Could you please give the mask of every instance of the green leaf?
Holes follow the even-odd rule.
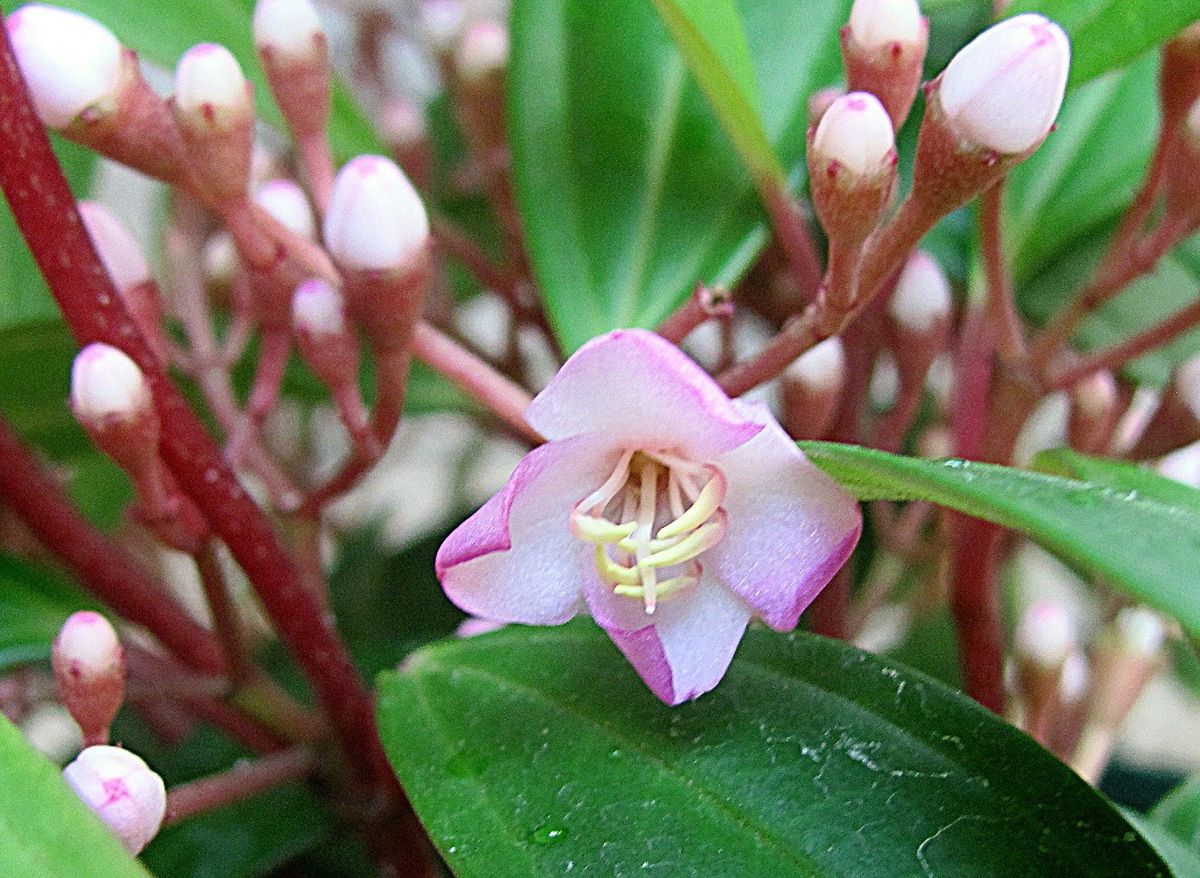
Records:
[[[645,0],[610,0],[600,15],[591,0],[515,0],[512,18],[513,55],[510,71],[510,134],[517,197],[531,258],[552,324],[565,349],[573,350],[590,338],[619,326],[654,326],[685,298],[697,281],[730,284],[742,274],[765,241],[763,216],[750,176],[694,81],[661,20]],[[768,0],[739,0],[737,4],[753,63],[763,130],[785,168],[801,170],[809,94],[841,77],[837,30],[846,19],[850,0],[818,0],[786,5]]]
[[[1200,878],[1200,854],[1180,840],[1154,821],[1128,810],[1122,809],[1126,818],[1154,848],[1168,865],[1175,878]]]
[[[1193,778],[1186,781],[1166,795],[1155,807],[1151,813],[1151,818],[1175,837],[1186,844],[1200,856],[1200,778]]]
[[[19,665],[48,659],[52,642],[67,617],[78,610],[98,609],[98,605],[68,582],[46,569],[7,555],[0,555],[0,671]]]
[[[1200,516],[1191,508],[1164,502],[1136,491],[957,459],[935,461],[907,458],[855,446],[801,442],[810,459],[862,499],[925,500],[1010,528],[1027,535],[1077,568],[1102,576],[1115,588],[1178,620],[1192,636],[1200,636],[1200,602],[1196,598],[1194,573],[1200,552]]]
[[[0,714],[0,875],[45,878],[148,878],[149,873],[127,855],[116,838],[65,784],[59,768],[34,751],[10,722]]]
[[[6,202],[0,199],[0,333],[12,327],[56,317],[59,311],[18,229]],[[52,138],[54,148],[74,193],[81,198],[89,191],[96,160],[95,155],[87,150],[56,137]],[[8,355],[5,346],[0,343],[0,356]]]
[[[743,161],[753,174],[765,182],[781,184],[785,175],[768,141],[756,108],[756,87],[749,49],[739,15],[732,0],[653,0],[657,9]]]
[[[1009,14],[1031,11],[1038,12],[1060,23],[1072,39],[1072,61],[1070,85],[1079,85],[1103,73],[1123,66],[1200,18],[1200,0],[1017,0]]]
[[[85,13],[101,22],[142,57],[172,71],[183,52],[199,42],[218,42],[234,53],[247,78],[255,84],[256,101],[260,118],[282,131],[285,126],[259,66],[251,35],[252,0],[209,0],[200,4],[183,0],[165,0],[151,4],[113,0],[59,0],[58,5]],[[357,153],[382,151],[382,147],[368,120],[354,104],[344,87],[335,82],[329,133],[334,155],[343,160]],[[20,5],[21,0],[1,0],[7,11]]]
[[[459,878],[506,875],[628,874],[772,876],[1071,875],[1165,875],[1165,866],[1107,801],[1027,737],[977,705],[927,677],[834,641],[802,634],[749,633],[722,685],[696,702],[672,709],[655,700],[604,634],[583,621],[555,629],[508,628],[498,633],[429,647],[380,680],[380,726],[389,757],[426,828]]]
[[[1170,506],[1200,517],[1200,490],[1165,477],[1150,469],[1125,461],[1109,459],[1081,454],[1070,449],[1062,448],[1039,453],[1034,460],[1034,467],[1040,471],[1088,482],[1121,491],[1135,493],[1140,497]]]

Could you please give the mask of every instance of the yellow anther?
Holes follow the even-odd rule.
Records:
[[[659,530],[656,536],[660,539],[668,539],[691,531],[699,527],[715,513],[724,499],[726,492],[726,483],[722,474],[714,470],[712,476],[701,491],[692,505],[679,517]]]
[[[600,546],[621,541],[628,537],[633,533],[637,526],[637,522],[630,522],[623,524],[616,524],[606,519],[580,513],[576,513],[571,519],[571,523],[574,534],[581,540]]]
[[[718,519],[702,526],[674,546],[639,559],[639,566],[658,567],[665,567],[683,563],[696,557],[719,542],[724,535],[725,527],[723,520]]]
[[[698,584],[700,577],[681,575],[657,584],[656,594],[659,599],[665,598]],[[637,586],[618,585],[614,590],[615,594],[626,597],[645,598],[645,589]]]
[[[650,553],[662,551],[678,543],[681,537],[676,537],[669,539],[651,539],[646,544],[647,549]],[[637,549],[638,545],[635,537],[632,535],[616,542],[617,547],[622,550],[631,553],[635,553]]]
[[[597,546],[595,550],[595,560],[597,571],[603,581],[621,587],[627,587],[638,586],[642,581],[640,573],[636,568],[629,568],[612,561],[603,546]]]

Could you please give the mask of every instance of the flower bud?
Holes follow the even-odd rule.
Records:
[[[1146,607],[1136,606],[1123,608],[1118,612],[1113,625],[1119,647],[1125,654],[1145,659],[1151,659],[1157,656],[1165,641],[1166,631],[1162,618],[1157,614]]]
[[[1177,367],[1170,383],[1164,393],[1160,402],[1130,454],[1133,459],[1157,458],[1200,439],[1200,356],[1196,356]]]
[[[939,327],[948,322],[953,306],[953,301],[949,280],[936,261],[923,251],[914,251],[901,273],[889,304],[888,313],[892,321],[913,333],[927,335],[935,332]]]
[[[234,56],[224,46],[207,43],[194,46],[180,58],[175,75],[174,113],[194,172],[212,199],[219,203],[244,196],[248,183],[252,151],[254,113],[252,90]]]
[[[418,187],[427,188],[432,184],[434,161],[425,112],[418,104],[401,96],[389,101],[384,108],[378,124],[381,134],[403,171]]]
[[[877,95],[891,119],[894,128],[898,130],[909,113],[919,85],[928,39],[928,24],[921,14],[916,0],[856,0],[851,10],[849,22],[841,33],[842,50],[849,86],[852,91],[865,91]]]
[[[465,23],[465,12],[461,0],[424,0],[421,6],[421,17],[425,35],[434,53],[443,54],[450,52],[456,43]]]
[[[253,14],[252,27],[255,46],[261,54],[269,55],[273,63],[290,64],[321,59],[326,51],[326,38],[317,10],[309,0],[258,0]]]
[[[1042,16],[1030,12],[1009,18],[984,31],[954,56],[939,79],[935,97],[947,123],[962,142],[1003,155],[1024,154],[1038,146],[1052,128],[1063,100],[1070,64],[1070,43],[1062,28]]]
[[[97,612],[81,611],[70,616],[60,630],[52,646],[51,661],[61,700],[82,731],[85,745],[107,743],[110,724],[123,703],[125,688],[125,672],[124,651],[111,624]]]
[[[1015,635],[1015,649],[1019,661],[1031,663],[1040,669],[1058,672],[1066,661],[1075,644],[1075,636],[1073,623],[1065,608],[1059,603],[1049,600],[1039,600],[1030,606],[1022,616]]]
[[[846,366],[844,347],[839,337],[831,337],[812,347],[788,366],[781,376],[783,423],[790,435],[797,439],[819,439],[825,437],[832,423],[842,388]]]
[[[76,418],[90,430],[104,430],[113,422],[133,423],[154,417],[150,390],[141,369],[124,352],[107,344],[93,343],[84,348],[75,358],[72,370],[71,405]]]
[[[429,222],[425,207],[411,182],[393,162],[381,156],[362,155],[353,159],[344,166],[336,177],[332,196],[324,222],[324,238],[331,254],[344,268],[385,272],[400,270],[426,246],[429,238]]]
[[[47,127],[63,129],[92,106],[114,103],[120,85],[122,66],[122,46],[107,28],[85,15],[47,5],[29,4],[13,12],[6,23],[13,49],[39,118]]]
[[[813,204],[829,237],[839,243],[853,245],[862,241],[875,228],[894,190],[897,158],[891,121],[877,98],[865,92],[852,92],[834,101],[823,115],[810,138],[808,157]]]
[[[503,72],[507,66],[510,48],[507,28],[500,22],[486,19],[475,22],[466,30],[455,52],[455,67],[460,78],[466,83],[480,83]]]
[[[810,128],[815,128],[833,103],[846,94],[845,90],[839,87],[827,87],[814,92],[810,97],[807,104],[808,122]]]
[[[1088,375],[1072,387],[1070,393],[1070,410],[1068,422],[1068,440],[1071,447],[1081,452],[1091,454],[1101,453],[1107,445],[1117,421],[1119,395],[1116,381],[1111,372],[1103,370]]]
[[[292,180],[284,179],[276,179],[264,183],[255,194],[255,199],[258,204],[283,225],[297,234],[310,239],[316,237],[316,222],[312,208],[302,188]]]
[[[95,201],[79,201],[78,207],[82,221],[109,276],[118,291],[123,291],[149,282],[152,278],[140,246],[126,227],[107,207]]]
[[[136,754],[120,748],[101,745],[86,748],[63,771],[64,780],[83,801],[112,831],[131,855],[137,855],[158,832],[166,811],[166,795],[164,781]]]
[[[1155,466],[1155,470],[1162,476],[1193,488],[1200,488],[1200,444],[1193,443],[1169,454],[1160,459]]]

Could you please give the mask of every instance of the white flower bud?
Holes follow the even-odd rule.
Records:
[[[1122,608],[1113,622],[1123,652],[1141,657],[1153,657],[1162,648],[1166,635],[1165,626],[1160,616],[1146,607],[1138,606]]]
[[[1019,657],[1045,669],[1051,670],[1060,669],[1075,645],[1074,625],[1066,609],[1056,601],[1040,600],[1031,605],[1022,616],[1015,635],[1015,648]]]
[[[918,333],[928,333],[949,316],[953,305],[952,293],[948,279],[936,261],[923,251],[914,251],[901,273],[889,305],[889,316],[903,327]]]
[[[903,45],[920,44],[924,39],[924,28],[918,3],[914,0],[855,0],[849,16],[850,33],[860,46],[869,50],[877,50],[896,43]]]
[[[298,286],[292,300],[292,319],[297,331],[315,336],[340,335],[348,331],[344,300],[338,291],[325,281],[320,279],[311,279]]]
[[[124,651],[111,624],[96,612],[82,611],[69,616],[52,645],[51,661],[61,700],[79,726],[86,743],[106,743],[109,727],[124,700],[125,686]]]
[[[1156,471],[1164,477],[1194,488],[1200,488],[1200,443],[1193,443],[1169,454],[1160,459],[1155,467]]]
[[[809,98],[807,105],[809,127],[816,127],[831,105],[846,94],[845,90],[839,87],[827,87],[814,92]]]
[[[1075,650],[1070,653],[1062,667],[1059,683],[1059,699],[1063,705],[1079,704],[1087,693],[1090,682],[1091,674],[1087,659],[1080,650]]]
[[[255,45],[260,52],[271,54],[275,60],[284,63],[311,60],[319,50],[325,38],[321,22],[316,9],[310,0],[258,0],[254,10],[252,26]]]
[[[246,79],[235,57],[223,46],[211,43],[195,45],[185,52],[178,62],[175,74],[175,92],[174,99],[177,112],[190,119],[204,119],[210,124],[221,126],[229,121],[240,121],[253,112]]]
[[[379,128],[386,142],[394,148],[405,149],[422,142],[428,137],[428,125],[425,114],[418,104],[405,98],[397,97],[388,102],[379,121]]]
[[[502,23],[492,20],[482,20],[474,23],[468,28],[458,46],[455,55],[455,63],[459,74],[466,82],[480,82],[501,71],[507,66],[510,48],[508,30]]]
[[[429,222],[425,207],[415,189],[402,171],[389,159],[379,156],[364,155],[356,157],[346,164],[337,175],[324,224],[325,243],[336,260],[347,268],[365,270],[392,270],[401,268],[428,242]]]
[[[63,771],[64,780],[84,802],[112,831],[131,855],[137,855],[158,832],[166,811],[166,795],[164,781],[135,753],[116,747],[99,745],[86,748]]]
[[[812,148],[820,161],[835,161],[856,176],[873,176],[892,167],[895,144],[891,121],[885,109],[875,96],[865,92],[853,92],[835,100],[823,114],[814,134]]]
[[[1077,383],[1071,390],[1072,401],[1079,409],[1081,414],[1090,418],[1107,417],[1115,408],[1118,402],[1118,387],[1111,372],[1104,370],[1092,373]]]
[[[1067,36],[1057,24],[1037,14],[1029,13],[1009,18],[984,31],[955,55],[941,76],[936,96],[948,122],[963,141],[1004,154],[1020,154],[1037,146],[1052,128],[1063,100],[1070,64],[1070,45]]]
[[[152,402],[150,390],[142,371],[132,359],[119,349],[103,343],[92,343],[83,349],[74,360],[71,379],[71,406],[76,417],[86,426],[97,428],[110,421],[133,421],[146,416],[151,410]]]
[[[448,52],[454,45],[465,24],[465,13],[461,0],[424,0],[421,7],[421,17],[426,37],[432,49],[436,52]]]
[[[20,8],[9,16],[6,23],[13,49],[37,112],[44,125],[53,128],[65,128],[88,108],[115,97],[120,85],[122,62],[122,46],[111,32],[93,19],[78,13],[40,4],[30,4]]]
[[[316,234],[316,222],[311,205],[302,188],[292,180],[284,179],[276,179],[265,183],[256,191],[255,201],[273,217],[286,227],[297,234],[312,239]]]
[[[78,206],[83,223],[112,282],[119,291],[124,291],[149,281],[152,277],[140,246],[126,227],[109,209],[95,201],[80,201]]]
[[[784,375],[785,379],[795,381],[813,390],[827,390],[840,388],[843,380],[845,368],[845,357],[844,348],[840,338],[835,336],[821,342],[805,352],[786,368]]]

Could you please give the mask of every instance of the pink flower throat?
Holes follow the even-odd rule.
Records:
[[[696,587],[703,572],[698,557],[722,540],[726,530],[726,512],[721,506],[727,491],[726,477],[714,466],[692,462],[667,451],[626,450],[605,482],[572,509],[570,524],[575,537],[595,546],[595,567],[602,581],[613,587],[614,594],[643,601],[646,614],[654,613],[658,602]]]

